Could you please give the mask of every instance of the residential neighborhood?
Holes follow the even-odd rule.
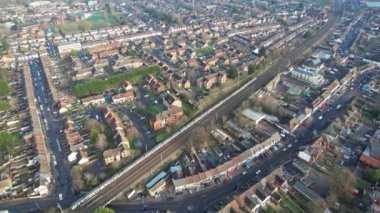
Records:
[[[267,212],[380,212],[380,204],[377,200],[380,174],[380,134],[379,119],[380,65],[379,48],[380,2],[376,0],[273,0],[228,0],[224,1],[186,0],[138,1],[104,0],[46,0],[40,1],[13,0],[1,2],[0,11],[0,138],[0,211],[15,212]]]

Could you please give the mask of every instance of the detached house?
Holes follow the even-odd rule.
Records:
[[[149,74],[145,78],[145,80],[152,90],[153,90],[157,92],[161,92],[165,90],[166,89],[165,85],[164,85],[157,80],[154,76]]]
[[[130,152],[122,147],[117,147],[117,148],[105,150],[103,153],[103,157],[106,164],[107,165],[116,161],[120,161],[120,160],[128,157]]]
[[[217,72],[219,73],[214,73],[197,79],[197,86],[208,89],[210,89],[214,84],[219,83],[224,84],[227,79],[227,73],[225,72]]]
[[[182,108],[182,103],[180,99],[173,94],[171,93],[172,94],[168,94],[163,97],[163,101],[164,105],[168,108],[175,107]]]
[[[171,109],[164,111],[155,116],[150,122],[151,127],[156,131],[161,129],[165,127],[166,126],[171,126],[175,124],[183,115],[183,113],[182,108],[174,107],[171,108]]]

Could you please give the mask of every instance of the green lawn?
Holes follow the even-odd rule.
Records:
[[[285,196],[281,202],[281,206],[285,209],[287,209],[291,211],[291,212],[298,213],[303,213],[304,211],[294,202],[288,198],[286,197]]]
[[[64,34],[68,34],[79,31],[84,31],[92,29],[96,29],[105,27],[114,26],[118,24],[118,22],[116,18],[112,16],[107,16],[101,13],[94,13],[91,17],[86,20],[81,20],[76,22],[72,22],[58,25],[56,26],[58,30],[62,32]]]
[[[10,90],[10,89],[6,81],[2,79],[0,79],[0,96],[5,96],[9,94]]]
[[[7,111],[11,109],[11,106],[8,102],[4,101],[0,101],[0,111]]]
[[[159,143],[166,139],[171,133],[170,132],[166,132],[166,130],[164,129],[162,129],[156,132],[155,133],[155,138],[157,143]]]
[[[13,154],[16,150],[16,147],[22,145],[20,138],[6,131],[1,131],[0,134],[0,150],[9,154]]]
[[[180,97],[180,99],[182,103],[182,108],[185,115],[189,118],[191,118],[193,116],[194,112],[194,110],[190,103],[183,97]]]
[[[145,111],[148,115],[153,116],[157,115],[158,114],[163,111],[164,107],[164,105],[163,104],[159,104],[151,103],[153,104],[149,104],[146,108]]]
[[[203,47],[205,48],[201,48],[196,51],[198,57],[199,56],[208,56],[213,54],[214,52],[214,50],[210,47]]]
[[[272,207],[270,205],[266,205],[268,206],[264,209],[264,213],[276,213],[276,210]]]
[[[118,74],[110,77],[106,79],[96,79],[87,81],[83,83],[78,83],[74,88],[74,92],[76,97],[81,98],[86,97],[92,95],[97,95],[109,90],[115,88],[119,87],[125,80],[129,80],[133,83],[135,83],[145,76],[149,74],[154,74],[160,71],[160,68],[157,66],[151,66],[149,67],[145,67],[129,71],[125,73]]]

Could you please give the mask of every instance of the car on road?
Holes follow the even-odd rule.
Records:
[[[59,200],[62,201],[63,200],[63,196],[61,192],[59,195]]]
[[[340,105],[341,104],[337,105],[336,109],[338,110],[341,109],[342,106]]]
[[[259,171],[256,171],[256,175],[259,175],[261,172],[261,170],[257,170]]]
[[[321,120],[323,119],[323,116],[319,116],[318,119]]]

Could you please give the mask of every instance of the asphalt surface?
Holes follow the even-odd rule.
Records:
[[[250,168],[245,175],[241,175],[224,184],[191,194],[184,196],[180,196],[172,200],[158,200],[149,202],[144,200],[132,201],[130,203],[120,202],[114,202],[108,205],[117,212],[126,212],[130,213],[137,212],[151,212],[163,210],[171,210],[175,212],[196,212],[217,211],[218,207],[222,206],[231,201],[233,197],[240,194],[251,186],[257,183],[264,177],[294,156],[301,147],[309,144],[314,141],[315,137],[313,133],[315,131],[319,133],[329,125],[331,120],[337,117],[344,112],[349,103],[355,96],[359,96],[361,92],[358,85],[366,78],[366,74],[362,74],[355,78],[351,85],[357,85],[351,89],[344,89],[340,95],[333,95],[328,102],[329,106],[321,111],[315,111],[312,116],[312,121],[303,132],[299,134],[291,141],[292,147],[283,152],[283,149],[279,149],[266,159],[259,162]],[[258,175],[255,173],[259,170],[263,171]],[[341,108],[336,108],[339,104]],[[321,115],[323,119],[318,119]]]
[[[41,61],[38,59],[33,59],[30,64],[32,77],[35,90],[36,96],[40,105],[40,116],[45,134],[47,143],[53,157],[51,158],[52,164],[53,179],[52,188],[54,196],[53,200],[55,200],[57,206],[60,202],[61,205],[67,203],[66,205],[72,202],[73,193],[71,189],[70,166],[67,160],[66,154],[64,151],[65,147],[63,142],[59,136],[62,125],[61,121],[53,117],[52,112],[51,106],[54,102],[51,94],[49,90],[48,83],[43,68]],[[62,193],[64,199],[61,201],[59,201],[58,196],[59,193]]]
[[[328,22],[308,40],[298,47],[289,52],[286,56],[274,62],[271,68],[257,78],[253,83],[243,90],[237,95],[230,99],[227,104],[221,106],[187,131],[179,135],[169,144],[144,160],[137,166],[132,169],[121,177],[119,181],[114,182],[74,210],[74,212],[80,212],[91,211],[97,207],[106,204],[121,192],[134,184],[136,180],[148,173],[157,166],[157,163],[161,162],[161,158],[163,155],[165,162],[165,157],[170,155],[178,149],[182,148],[187,139],[191,134],[191,132],[196,126],[203,125],[215,117],[231,112],[244,100],[248,98],[252,93],[260,89],[268,83],[280,72],[286,71],[288,65],[293,63],[314,45],[323,39],[325,35],[333,26],[340,17],[341,13],[340,10],[336,10],[329,18]],[[335,5],[335,8],[340,8],[340,2],[339,5]]]
[[[75,199],[71,187],[70,166],[67,160],[66,154],[64,151],[64,144],[61,139],[60,141],[59,132],[62,126],[62,121],[55,118],[52,114],[52,105],[54,101],[50,92],[41,61],[38,59],[32,59],[29,63],[34,89],[39,109],[39,113],[47,145],[52,152],[51,159],[51,164],[53,176],[51,187],[52,195],[46,198],[21,200],[15,201],[5,201],[0,203],[0,209],[7,209],[11,212],[38,212],[42,209],[59,206],[69,206]],[[61,192],[63,196],[63,200],[59,201],[59,195]]]
[[[57,46],[52,42],[54,41],[48,40],[46,43],[46,49],[49,55],[52,59],[56,59],[59,58],[59,52]]]

